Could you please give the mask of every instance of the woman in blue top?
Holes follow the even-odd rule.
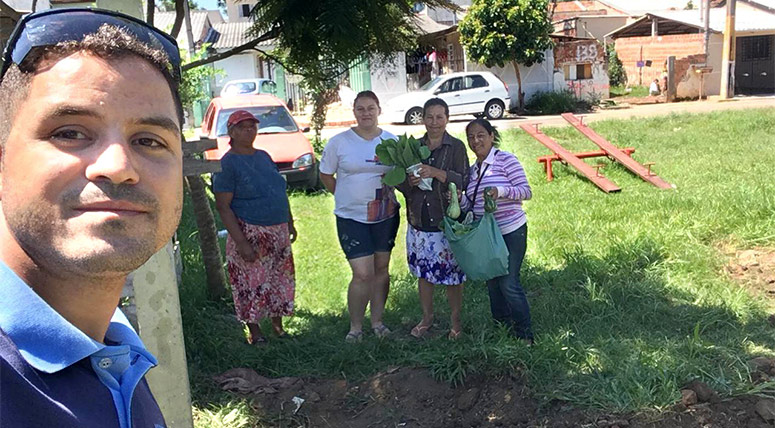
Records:
[[[266,339],[258,325],[262,318],[270,317],[275,334],[280,338],[286,335],[282,323],[282,317],[294,314],[295,272],[291,246],[297,236],[286,192],[286,183],[275,164],[266,152],[253,147],[258,121],[249,111],[239,110],[229,116],[227,124],[231,147],[221,160],[222,172],[214,174],[213,185],[217,209],[229,234],[226,245],[227,263],[237,317],[248,326],[250,333],[249,343],[256,344],[266,343]]]

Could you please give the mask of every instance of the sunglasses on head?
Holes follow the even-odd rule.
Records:
[[[141,42],[155,49],[160,49],[168,56],[171,66],[169,72],[174,82],[179,83],[181,78],[181,60],[177,44],[174,38],[136,18],[108,10],[88,8],[68,8],[47,10],[26,15],[17,25],[11,35],[3,55],[3,64],[0,73],[0,82],[12,63],[20,66],[34,48],[52,46],[62,42],[75,41],[82,41],[86,36],[97,32],[101,26],[107,24],[121,28]]]

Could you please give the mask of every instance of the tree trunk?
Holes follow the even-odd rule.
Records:
[[[178,36],[181,29],[185,13],[184,5],[187,0],[175,0],[175,7],[176,11],[175,20],[171,29],[170,34],[173,38],[177,39]]]
[[[514,60],[512,63],[514,67],[517,80],[518,88],[518,113],[520,114],[524,112],[524,93],[522,90],[522,84],[521,75],[518,63]]]
[[[187,176],[186,181],[192,200],[204,266],[206,272],[208,292],[209,296],[214,299],[220,298],[225,295],[225,286],[226,282],[214,218],[206,192],[204,182],[200,176]]]
[[[146,23],[151,26],[154,26],[155,3],[153,0],[146,0]]]

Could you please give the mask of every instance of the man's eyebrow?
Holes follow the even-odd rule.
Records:
[[[49,115],[53,117],[78,116],[86,116],[96,118],[100,118],[101,116],[97,111],[86,107],[75,106],[69,105],[61,105],[56,107]]]
[[[133,124],[139,125],[143,125],[160,127],[173,133],[177,136],[180,136],[180,128],[177,122],[167,117],[161,116],[155,116],[151,117],[146,117],[135,120]]]

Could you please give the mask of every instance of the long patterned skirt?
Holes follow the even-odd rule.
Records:
[[[253,262],[246,262],[238,253],[236,244],[229,235],[226,244],[226,252],[228,268],[236,314],[241,321],[248,323],[258,323],[262,318],[293,315],[295,287],[295,270],[287,223],[269,226],[252,225],[238,219],[241,230],[256,251],[257,259]]]
[[[427,280],[430,284],[451,285],[457,285],[465,282],[466,277],[458,265],[450,248],[447,240],[442,232],[426,232],[420,231],[408,224],[407,228],[406,245],[409,270],[415,277]]]

